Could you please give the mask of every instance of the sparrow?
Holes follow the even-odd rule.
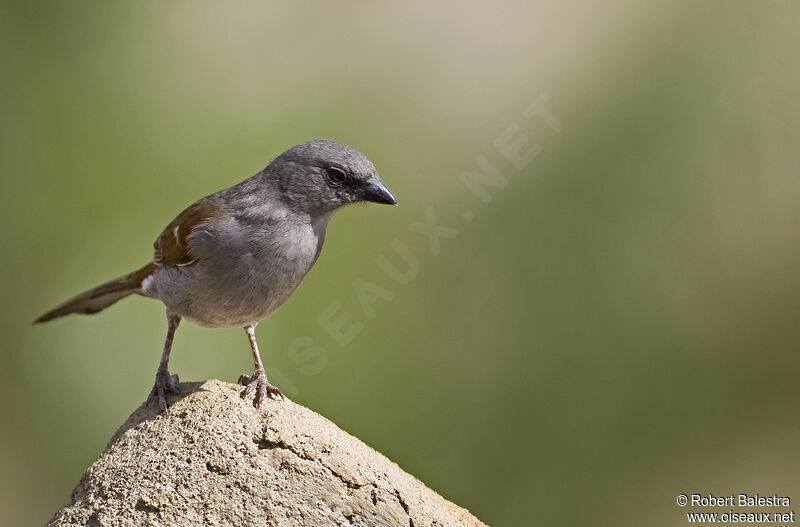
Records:
[[[147,403],[157,399],[162,412],[167,410],[167,394],[178,390],[178,376],[168,372],[168,362],[176,330],[182,318],[208,328],[243,327],[248,338],[254,362],[253,376],[241,375],[238,382],[244,386],[242,398],[255,391],[253,405],[257,407],[270,394],[283,397],[279,389],[269,382],[261,360],[255,334],[256,325],[290,298],[319,257],[329,220],[336,211],[349,204],[367,202],[396,205],[396,200],[380,178],[374,165],[360,152],[331,140],[315,140],[291,147],[258,173],[236,185],[203,198],[188,207],[170,222],[155,241],[153,260],[137,270],[91,289],[67,301],[38,318],[34,323],[41,323],[73,313],[86,314],[96,313],[124,298],[134,294],[159,300],[166,306],[167,332],[162,355]]]

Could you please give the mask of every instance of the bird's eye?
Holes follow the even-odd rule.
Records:
[[[329,167],[326,172],[329,180],[332,184],[337,185],[341,184],[346,178],[346,173],[341,169],[337,167]]]

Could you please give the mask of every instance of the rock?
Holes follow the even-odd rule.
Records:
[[[155,404],[140,406],[113,436],[106,449],[85,474],[72,493],[71,502],[56,513],[49,526],[268,526],[473,526],[485,525],[464,509],[442,498],[382,455],[316,413],[289,400],[266,400],[258,410],[239,397],[240,387],[213,379],[204,383],[181,383],[179,393],[170,398],[171,409],[165,414],[157,414]]]

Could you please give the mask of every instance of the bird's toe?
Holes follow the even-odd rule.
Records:
[[[238,382],[245,387],[240,394],[243,399],[251,393],[256,392],[253,401],[253,406],[258,408],[263,401],[271,394],[278,395],[283,399],[283,395],[278,388],[268,382],[265,372],[261,371],[255,371],[253,376],[243,375],[240,376]]]
[[[166,411],[168,407],[167,397],[167,393],[179,393],[179,378],[177,374],[173,374],[171,375],[166,371],[159,370],[156,375],[155,383],[145,403],[148,404],[154,400],[157,399],[162,412]]]

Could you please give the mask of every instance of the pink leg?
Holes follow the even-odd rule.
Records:
[[[162,411],[166,411],[168,407],[166,397],[167,392],[177,393],[179,380],[177,374],[171,376],[168,371],[168,363],[175,332],[181,320],[180,316],[167,311],[168,328],[164,348],[159,366],[156,373],[155,383],[148,397],[146,404],[157,398]]]
[[[255,370],[253,376],[241,375],[238,382],[246,387],[241,393],[241,397],[244,398],[256,389],[256,394],[253,401],[254,407],[259,407],[260,403],[266,398],[268,394],[272,394],[283,396],[279,389],[268,382],[266,375],[260,356],[255,335],[255,325],[243,327],[250,342],[254,363]]]

